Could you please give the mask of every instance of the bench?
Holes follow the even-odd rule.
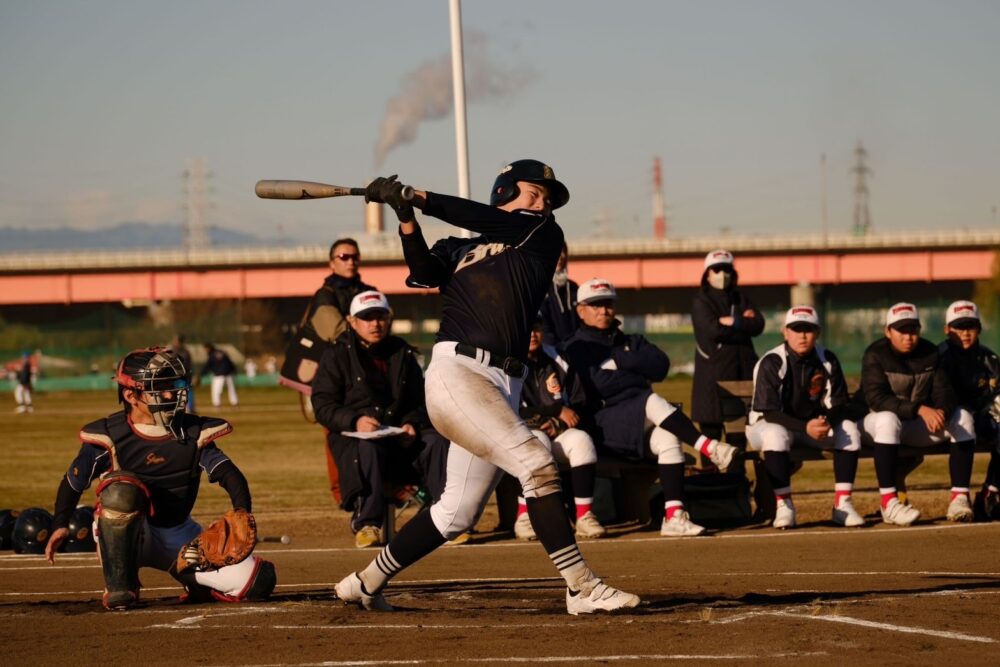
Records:
[[[753,496],[761,518],[773,518],[775,509],[775,501],[772,488],[763,467],[763,458],[760,453],[749,449],[745,432],[749,407],[753,391],[753,381],[718,381],[723,419],[724,441],[742,450],[745,460],[752,463],[754,473]],[[949,454],[950,442],[945,442],[925,447],[899,446],[899,464],[896,487],[904,494],[906,486],[905,477],[922,463],[925,456],[932,455]],[[804,461],[832,460],[834,451],[808,447],[793,447],[790,454],[793,465],[793,472],[798,470]],[[848,391],[852,397],[861,388],[858,379],[847,379]],[[873,458],[873,448],[863,443],[859,458]],[[989,452],[989,443],[976,441],[976,452]]]

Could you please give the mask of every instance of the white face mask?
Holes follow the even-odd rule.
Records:
[[[709,270],[707,278],[709,285],[716,289],[723,290],[727,289],[732,284],[732,275],[730,272],[722,270]]]
[[[568,281],[568,270],[564,270],[560,271],[556,271],[553,276],[553,282],[556,286],[561,287],[565,285]]]

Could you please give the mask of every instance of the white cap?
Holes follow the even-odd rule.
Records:
[[[784,322],[785,327],[796,324],[804,324],[819,328],[820,324],[817,312],[812,306],[806,305],[796,305],[789,309],[786,314]]]
[[[913,324],[920,325],[920,320],[917,308],[914,304],[904,302],[900,302],[890,307],[886,312],[886,327],[896,327],[908,324]]]
[[[707,269],[713,266],[723,264],[733,265],[734,261],[733,255],[729,251],[722,249],[716,249],[707,254],[704,261],[704,269]]]
[[[349,312],[351,316],[359,316],[373,310],[383,310],[389,313],[390,309],[386,296],[381,292],[374,290],[369,290],[358,294],[352,299]]]
[[[577,298],[578,303],[589,303],[594,301],[609,300],[616,300],[616,290],[611,282],[604,279],[595,278],[586,282],[579,287]]]
[[[975,303],[965,300],[962,300],[951,303],[946,312],[946,326],[975,324],[980,326],[981,322],[979,311]]]

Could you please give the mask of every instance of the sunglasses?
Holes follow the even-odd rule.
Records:
[[[334,257],[339,260],[344,261],[350,261],[352,260],[356,262],[360,262],[360,254],[340,253],[342,254],[335,254]]]

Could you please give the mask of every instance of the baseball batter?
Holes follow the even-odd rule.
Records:
[[[276,583],[274,564],[251,555],[230,565],[209,569],[195,568],[179,570],[178,557],[200,537],[203,528],[189,516],[198,494],[202,470],[229,493],[234,509],[249,513],[252,501],[246,478],[214,442],[232,431],[231,424],[221,419],[185,414],[188,373],[176,353],[161,347],[133,351],[120,362],[116,375],[119,399],[124,409],[84,426],[80,432],[81,448],[58,488],[52,534],[45,551],[51,563],[59,547],[69,538],[68,523],[83,491],[98,478],[96,533],[105,581],[103,604],[109,610],[125,610],[139,603],[139,567],[144,566],[167,571],[186,587],[185,599],[198,602],[214,599],[225,601],[258,600],[268,598]]]
[[[570,195],[549,166],[534,160],[520,160],[505,166],[495,181],[488,206],[468,200],[417,190],[412,202],[403,199],[403,187],[394,177],[377,179],[368,187],[367,200],[387,203],[396,211],[411,287],[440,287],[443,303],[441,324],[425,380],[427,409],[434,427],[450,440],[446,486],[440,501],[410,521],[364,570],[348,575],[334,587],[340,599],[361,604],[364,609],[392,610],[380,592],[396,574],[475,525],[504,470],[518,478],[527,502],[529,515],[540,542],[566,582],[566,610],[573,615],[637,607],[640,598],[607,585],[589,568],[578,548],[565,507],[557,467],[550,451],[536,438],[517,413],[531,328],[553,275],[565,238],[551,211],[567,203]],[[428,248],[415,218],[412,205],[448,223],[481,234],[473,239],[447,238]]]

